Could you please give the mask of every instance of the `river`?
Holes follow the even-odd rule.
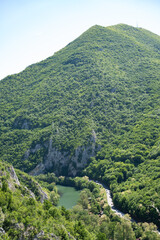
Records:
[[[115,208],[111,195],[111,190],[110,192],[109,188],[107,188],[104,184],[100,183],[97,181],[91,180],[93,181],[97,183],[97,184],[102,186],[106,191],[107,198],[108,204],[111,208],[113,212],[117,215],[121,217],[122,217],[127,213],[124,213]],[[133,222],[138,222],[132,218],[128,219]],[[160,235],[160,231],[159,229],[155,232],[158,232]]]
[[[96,182],[97,184],[102,186],[106,191],[108,205],[109,205],[114,213],[119,216],[122,217],[126,214],[122,212],[115,208],[111,195],[111,191],[108,189],[110,188],[108,188],[103,184],[102,184],[97,181]],[[136,221],[133,219],[131,219],[131,221]]]
[[[73,187],[58,185],[55,186],[58,188],[58,192],[60,193],[60,200],[58,205],[60,206],[64,206],[66,209],[70,209],[77,204],[78,201],[80,197],[80,191],[77,190]]]
[[[55,186],[58,188],[58,193],[59,191],[61,198],[60,196],[59,206],[63,206],[67,209],[70,209],[76,205],[80,197],[80,191],[78,191],[73,187],[58,185]],[[121,217],[125,217],[123,216],[127,213],[124,213],[117,209],[115,207],[112,199],[111,192],[105,185],[97,181],[91,180],[89,181],[93,181],[97,184],[102,186],[106,191],[108,205],[110,206],[113,212],[117,215]],[[133,222],[135,222],[137,221],[132,218],[126,218]],[[159,229],[157,232],[160,234],[160,233]]]

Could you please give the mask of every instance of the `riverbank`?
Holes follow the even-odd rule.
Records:
[[[117,215],[120,217],[124,217],[127,213],[124,213],[119,210],[115,208],[111,194],[111,193],[110,189],[103,184],[97,181],[91,180],[92,181],[93,181],[97,184],[102,186],[105,190],[106,192],[108,205],[110,206],[112,211]],[[136,223],[138,222],[134,219],[130,217],[131,218],[126,218],[132,222],[136,222]],[[157,229],[158,234],[160,235],[160,229]]]

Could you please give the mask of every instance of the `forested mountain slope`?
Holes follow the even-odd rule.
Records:
[[[146,30],[121,24],[109,27],[94,26],[64,48],[47,59],[36,64],[31,65],[21,73],[9,76],[0,81],[1,100],[0,105],[0,158],[11,163],[15,166],[34,175],[51,171],[59,175],[66,175],[75,176],[79,174],[86,174],[92,178],[100,180],[111,186],[115,204],[135,217],[148,221],[154,222],[159,226],[160,203],[159,199],[160,193],[159,177],[160,167],[160,65],[160,37]],[[132,199],[135,204],[130,204]]]
[[[32,170],[39,164],[38,173],[52,168],[58,174],[67,174],[74,175],[87,164],[88,159],[95,154],[105,143],[110,144],[115,150],[115,145],[121,144],[122,148],[126,148],[130,151],[134,148],[132,139],[124,145],[120,139],[128,138],[134,130],[137,124],[141,124],[141,128],[145,127],[142,121],[150,126],[144,134],[145,141],[141,141],[134,139],[134,145],[138,143],[147,146],[147,154],[151,154],[152,148],[159,136],[159,93],[160,88],[159,79],[160,67],[159,63],[160,43],[160,37],[145,30],[131,27],[126,25],[117,25],[108,28],[97,26],[91,28],[74,41],[58,52],[51,57],[41,62],[30,66],[22,72],[18,74],[9,76],[0,82],[1,100],[0,106],[1,158],[28,172]],[[137,139],[142,133],[135,133]],[[148,124],[151,120],[151,126]]]

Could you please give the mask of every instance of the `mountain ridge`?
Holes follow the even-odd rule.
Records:
[[[144,33],[145,31],[146,35],[150,34],[148,35],[152,34],[155,38],[159,38],[159,35],[156,34],[150,31],[140,27],[134,27],[126,24],[120,23],[121,24],[112,25],[107,27],[95,24],[95,25],[91,27],[83,33],[77,38],[71,42],[69,43],[61,49],[57,51],[52,55],[48,57],[45,59],[38,61],[40,62],[34,63],[33,63],[29,65],[21,71],[19,73],[11,74],[7,76],[2,79],[1,80],[1,81],[11,76],[17,75],[18,74],[24,71],[28,68],[33,67],[33,66],[38,64],[46,60],[47,59],[52,58],[55,54],[59,52],[71,44],[90,30],[95,28],[99,28],[100,30],[100,28],[104,30],[105,29],[109,29],[113,31],[114,31],[121,28],[125,30],[128,28],[129,30],[133,29],[136,32],[140,31],[140,32]]]

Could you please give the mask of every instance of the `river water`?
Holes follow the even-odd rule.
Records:
[[[108,204],[111,208],[113,212],[117,215],[121,217],[124,217],[125,213],[122,212],[115,208],[111,195],[111,193],[109,189],[110,188],[108,188],[103,184],[102,184],[97,181],[96,182],[97,184],[102,186],[106,191],[107,198]],[[138,222],[132,218],[130,218],[130,221],[134,222]],[[160,235],[160,230],[155,231],[158,232]]]
[[[103,184],[100,183],[96,181],[97,184],[103,186],[104,189],[105,187],[106,192],[108,205],[109,205],[114,213],[119,216],[122,217],[126,214],[122,212],[115,208],[113,202],[111,195],[111,193],[109,189],[110,188],[108,188]],[[131,219],[131,221],[134,221],[134,219]]]
[[[66,209],[70,209],[76,205],[80,197],[80,192],[82,191],[78,191],[73,187],[58,185],[55,186],[58,188],[58,192],[60,193],[60,200],[58,205],[60,206],[64,206]],[[105,185],[100,183],[97,180],[96,182],[97,184],[102,186],[106,191],[107,198],[108,204],[111,208],[113,212],[117,215],[121,217],[124,217],[125,213],[122,212],[115,208],[112,198],[110,190]],[[135,222],[137,222],[132,218],[131,217],[130,221]],[[90,181],[94,181],[95,182],[94,180],[90,180]],[[157,232],[160,234],[160,231]]]
[[[66,209],[70,209],[77,204],[78,201],[80,197],[80,191],[77,190],[73,187],[64,186],[60,185],[56,185],[57,189],[58,187],[58,191],[60,194],[60,200],[58,205],[60,206],[64,206]]]

